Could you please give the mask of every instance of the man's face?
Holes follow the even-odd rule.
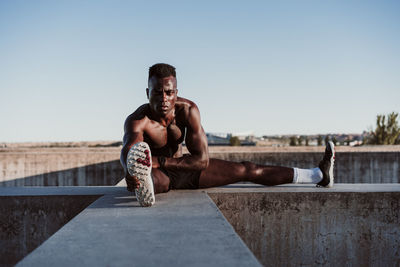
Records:
[[[159,116],[163,117],[170,113],[174,109],[177,96],[177,88],[176,78],[172,76],[167,77],[163,78],[157,78],[153,76],[150,78],[147,90],[147,94],[149,101],[150,106],[152,110],[158,114]]]

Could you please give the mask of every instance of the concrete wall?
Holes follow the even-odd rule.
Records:
[[[107,149],[101,148],[49,148],[45,149],[32,149],[4,151],[0,152],[0,186],[83,186],[88,185],[92,186],[101,185],[115,185],[123,176],[122,168],[119,162],[119,153],[120,149],[116,148]]]
[[[13,266],[20,260],[43,242],[52,235],[60,228],[91,203],[99,197],[97,196],[64,196],[13,196],[12,197],[0,196],[0,266]]]
[[[294,192],[209,193],[221,211],[250,249],[264,266],[399,266],[400,260],[400,192]]]
[[[0,186],[27,186],[31,185],[42,186],[61,186],[68,185],[72,186],[83,185],[115,185],[123,176],[123,172],[119,162],[119,154],[120,148],[49,148],[47,149],[33,149],[0,151]],[[337,183],[400,183],[400,152],[396,152],[338,152],[336,156],[336,164],[335,175]],[[293,167],[308,168],[317,166],[323,155],[322,152],[217,152],[211,152],[210,156],[216,158],[235,161],[250,161],[261,164],[270,165],[277,165]]]
[[[259,266],[249,248],[264,266],[400,266],[400,184],[338,184],[333,188],[317,188],[312,185],[289,185],[266,187],[248,184],[237,184],[229,186],[202,190],[174,190],[156,196],[156,204],[150,208],[141,208],[133,195],[122,186],[102,187],[0,187],[0,266],[10,266],[40,243],[46,241],[21,261],[18,266],[130,266],[134,263],[139,266]],[[224,219],[219,210],[226,217],[236,231]],[[65,223],[78,213],[78,215],[57,231]],[[237,237],[237,232],[248,247]],[[99,198],[85,209],[95,198]]]

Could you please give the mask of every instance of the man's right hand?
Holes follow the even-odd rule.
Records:
[[[126,182],[127,186],[127,190],[131,192],[134,192],[135,189],[139,189],[139,183],[140,183],[138,179],[135,177],[131,176],[128,174],[126,174],[125,177]]]

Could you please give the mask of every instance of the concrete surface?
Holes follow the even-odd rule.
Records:
[[[122,188],[108,187],[9,187],[2,187],[0,192],[0,266],[12,266],[37,247],[80,212],[99,197],[105,194],[124,191]]]
[[[6,150],[0,151],[0,186],[88,186],[115,185],[123,176],[123,172],[119,160],[119,148],[110,149],[100,148],[57,148],[49,149],[22,149]]]
[[[1,212],[2,244],[6,244],[17,231],[21,232],[22,245],[12,248],[23,250],[37,237],[49,238],[19,262],[17,266],[209,266],[259,266],[259,262],[266,266],[399,266],[400,259],[400,184],[336,184],[332,189],[318,188],[312,185],[287,185],[266,187],[250,184],[238,184],[217,188],[193,190],[182,190],[156,195],[156,206],[149,208],[140,207],[134,196],[125,189],[123,181],[118,187],[28,187],[0,188]],[[48,237],[45,229],[58,225],[67,217],[79,213],[52,236]],[[9,254],[3,250],[0,265],[9,266],[14,262],[4,260]],[[96,200],[80,213],[81,209],[96,198]]]
[[[333,189],[317,188],[312,186],[296,185],[279,186],[270,188],[246,185],[241,188],[237,185],[223,188],[215,188],[207,190],[208,194],[215,202],[226,218],[264,266],[400,266],[400,184],[360,184],[356,185],[348,184],[336,184]]]
[[[150,208],[144,208],[140,207],[134,196],[122,187],[114,187],[116,191],[107,193],[96,201],[65,225],[39,247],[17,264],[17,266],[260,266],[257,260],[218,210],[213,201],[203,191],[174,191],[156,196],[156,205]]]
[[[2,266],[11,266],[15,264],[57,231],[61,227],[95,200],[98,196],[89,196],[54,195],[50,196],[26,196],[0,197],[0,261]]]
[[[54,187],[48,186],[50,187],[0,187],[0,197],[28,196],[62,196],[60,195],[73,196],[94,195],[101,196],[107,194],[111,194],[124,192],[127,190],[123,187],[107,186],[70,186]]]
[[[123,172],[119,162],[119,156],[120,148],[40,148],[33,149],[6,149],[0,150],[0,186],[88,186],[115,185],[123,176]],[[392,147],[400,147],[400,146],[393,146],[385,153],[376,148],[369,148],[357,149],[352,152],[343,149],[337,152],[335,174],[337,183],[400,183],[400,152]],[[253,152],[248,148],[233,148],[227,151],[226,150],[210,152],[210,157],[234,161],[249,161],[266,165],[276,165],[305,168],[315,167],[322,158],[324,149],[320,147],[314,147],[307,150],[303,148],[283,148],[272,150],[275,152],[265,152],[254,146]],[[313,152],[317,149],[321,152]],[[234,149],[238,151],[230,151]]]

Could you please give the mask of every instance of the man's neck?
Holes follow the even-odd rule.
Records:
[[[171,110],[171,112],[170,112],[164,116],[160,116],[154,112],[154,111],[150,109],[150,111],[151,119],[156,121],[158,122],[165,127],[167,127],[174,121],[175,117],[175,109]]]

